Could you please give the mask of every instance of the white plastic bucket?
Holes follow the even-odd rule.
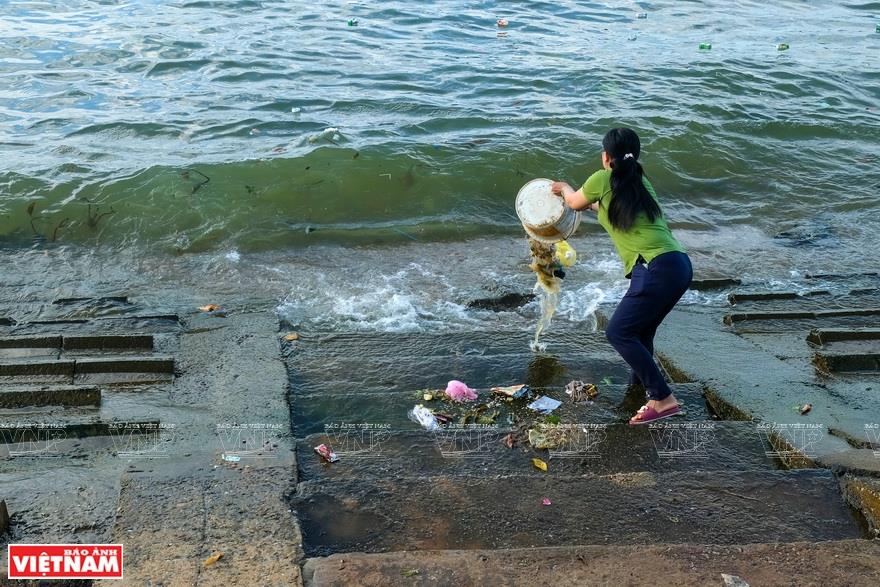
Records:
[[[581,213],[570,208],[565,203],[563,198],[552,193],[551,188],[552,181],[544,178],[538,178],[528,182],[518,192],[515,204],[517,215],[527,234],[533,239],[546,243],[553,243],[570,238],[576,232],[581,220]]]

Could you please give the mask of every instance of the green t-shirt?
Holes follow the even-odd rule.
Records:
[[[608,217],[608,208],[613,197],[610,181],[611,171],[603,169],[590,176],[583,185],[582,190],[589,203],[599,202],[598,213],[598,221],[609,234],[624,264],[626,277],[629,277],[640,255],[648,263],[660,254],[675,251],[686,252],[673,235],[666,222],[662,216],[651,222],[644,213],[638,214],[630,230],[625,232],[615,229],[610,223]],[[644,185],[655,200],[659,201],[653,188],[648,179],[643,177]]]

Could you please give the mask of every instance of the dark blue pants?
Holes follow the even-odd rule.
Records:
[[[690,285],[693,275],[690,259],[684,252],[669,252],[657,256],[647,265],[637,264],[632,271],[630,287],[618,306],[606,328],[606,338],[633,370],[632,382],[640,382],[645,388],[649,397],[654,400],[661,400],[670,395],[671,391],[653,358],[653,341],[658,327]]]

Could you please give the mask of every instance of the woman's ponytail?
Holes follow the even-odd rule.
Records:
[[[635,132],[627,128],[617,128],[609,131],[603,139],[603,147],[610,160],[611,172],[610,182],[613,195],[608,210],[608,220],[614,228],[624,232],[631,229],[638,214],[644,213],[651,222],[662,216],[660,207],[643,183],[644,170],[638,160],[640,152],[640,141]]]

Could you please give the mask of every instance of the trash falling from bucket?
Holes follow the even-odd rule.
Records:
[[[530,345],[532,351],[539,352],[546,350],[546,343],[539,343],[540,336],[549,326],[557,307],[561,285],[561,279],[555,275],[557,263],[554,257],[554,249],[552,245],[546,244],[529,238],[529,243],[532,259],[529,267],[537,276],[536,284],[534,289],[538,297],[541,310],[541,315],[537,324],[534,339]]]

